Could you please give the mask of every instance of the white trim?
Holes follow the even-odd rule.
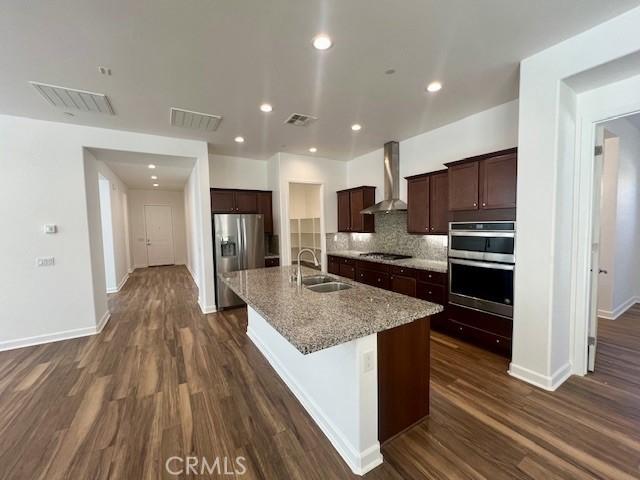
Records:
[[[613,311],[601,310],[599,309],[597,313],[599,318],[611,320],[615,320],[632,307],[637,303],[640,303],[640,296],[633,296],[614,309]]]
[[[508,372],[511,376],[548,391],[554,391],[567,379],[568,379],[572,372],[571,364],[567,363],[550,376],[545,376],[526,368],[511,363]]]
[[[203,315],[204,314],[208,314],[217,312],[217,307],[216,305],[210,306],[202,305],[200,297],[198,300],[198,305]]]
[[[110,313],[108,310],[100,320],[96,326],[90,327],[86,327],[47,334],[0,342],[0,351],[4,351],[27,347],[71,339],[99,334],[107,323],[110,318]]]
[[[129,273],[127,273],[115,289],[107,289],[107,293],[110,294],[119,292],[124,286],[127,281],[128,281],[129,277]]]
[[[95,334],[100,334],[110,319],[111,315],[110,311],[107,310],[96,326],[96,330]]]
[[[334,424],[331,420],[296,381],[286,368],[273,353],[258,337],[249,326],[247,331],[247,335],[268,361],[273,368],[313,419],[346,463],[356,475],[363,475],[383,463],[379,441],[362,451],[358,452],[351,443]]]

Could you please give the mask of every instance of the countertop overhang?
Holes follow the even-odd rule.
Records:
[[[296,268],[287,266],[263,269],[247,270],[219,274],[219,278],[249,305],[259,313],[302,354],[308,354],[399,326],[444,311],[440,305],[359,283],[340,277],[328,275],[352,286],[350,289],[328,293],[317,293],[289,281]],[[303,272],[305,276],[319,273],[303,266]]]

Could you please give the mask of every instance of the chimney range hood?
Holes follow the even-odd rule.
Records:
[[[388,213],[394,211],[407,211],[407,204],[399,199],[399,144],[396,140],[384,144],[384,200],[372,206],[362,210],[360,214]]]

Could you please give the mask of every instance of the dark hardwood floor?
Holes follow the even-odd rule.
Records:
[[[135,271],[121,293],[111,296],[112,319],[100,335],[0,353],[0,479],[125,479],[188,478],[169,475],[163,467],[170,456],[246,457],[247,473],[239,478],[320,480],[355,478],[316,426],[245,335],[246,315],[243,309],[202,316],[196,304],[196,290],[185,267],[162,267]],[[555,393],[538,390],[506,375],[507,360],[437,333],[432,336],[432,405],[430,418],[383,447],[385,463],[367,475],[366,479],[509,479],[640,478],[640,308],[635,307],[616,322],[601,321],[597,373],[584,378],[572,378]]]

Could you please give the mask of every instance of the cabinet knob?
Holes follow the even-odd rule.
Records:
[[[498,339],[496,339],[496,343],[500,343],[500,340]]]
[[[430,274],[428,274],[428,278],[432,278],[432,275]]]
[[[431,227],[432,232],[434,229],[434,227]]]
[[[463,328],[461,327],[459,327],[459,331],[463,331]]]
[[[431,295],[432,295],[432,291],[428,291],[428,294]]]
[[[486,205],[485,201],[484,203],[483,201],[482,206],[485,207]]]
[[[476,207],[477,205],[476,201],[475,203],[474,201],[473,206]]]

